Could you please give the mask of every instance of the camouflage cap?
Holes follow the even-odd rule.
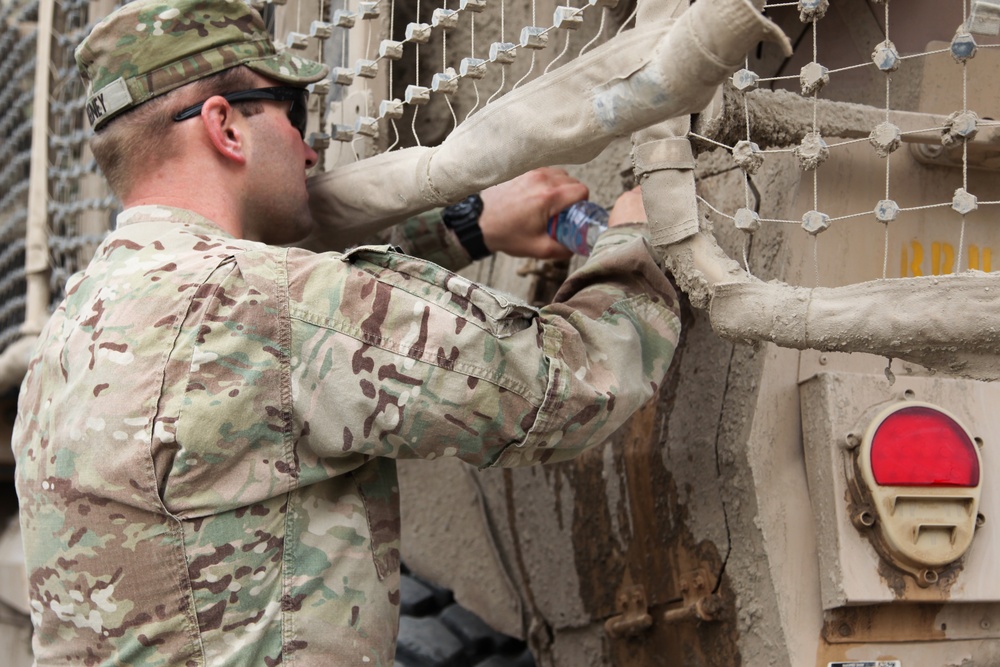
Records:
[[[77,65],[88,86],[87,112],[92,126],[97,130],[110,119],[155,97],[197,80],[238,65],[245,65],[254,71],[285,84],[301,86],[323,79],[329,71],[326,65],[285,52],[278,53],[260,15],[243,0],[137,0],[120,8],[102,20],[75,51]]]

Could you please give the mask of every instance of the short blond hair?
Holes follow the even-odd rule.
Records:
[[[172,136],[175,124],[173,117],[184,106],[184,100],[204,100],[213,96],[256,87],[257,77],[246,67],[238,66],[210,76],[150,100],[110,121],[91,137],[90,146],[97,164],[115,195],[120,199],[125,197],[151,166],[176,156],[177,148]],[[258,101],[234,103],[244,116],[251,116],[263,111],[263,105]]]

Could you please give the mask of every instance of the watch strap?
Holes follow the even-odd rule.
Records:
[[[445,225],[455,233],[464,249],[468,252],[473,260],[481,259],[492,254],[485,243],[479,221],[483,208],[482,198],[476,193],[458,202],[442,209],[441,216]]]

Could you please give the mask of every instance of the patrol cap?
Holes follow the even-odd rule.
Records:
[[[99,22],[75,51],[77,65],[88,87],[87,112],[91,125],[97,130],[112,118],[153,98],[195,81],[238,65],[245,65],[254,71],[287,85],[303,86],[321,80],[329,71],[326,65],[285,52],[278,52],[260,15],[243,0],[137,0],[118,9]]]

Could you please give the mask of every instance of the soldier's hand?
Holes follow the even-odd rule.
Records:
[[[548,235],[547,224],[550,218],[572,204],[588,197],[589,193],[587,186],[567,174],[564,170],[555,168],[539,168],[483,191],[481,195],[485,207],[479,220],[486,246],[493,252],[503,252],[514,256],[544,259],[568,259],[573,253]]]
[[[634,222],[646,222],[647,218],[642,199],[641,189],[637,186],[619,196],[610,211],[608,223],[609,227]]]

